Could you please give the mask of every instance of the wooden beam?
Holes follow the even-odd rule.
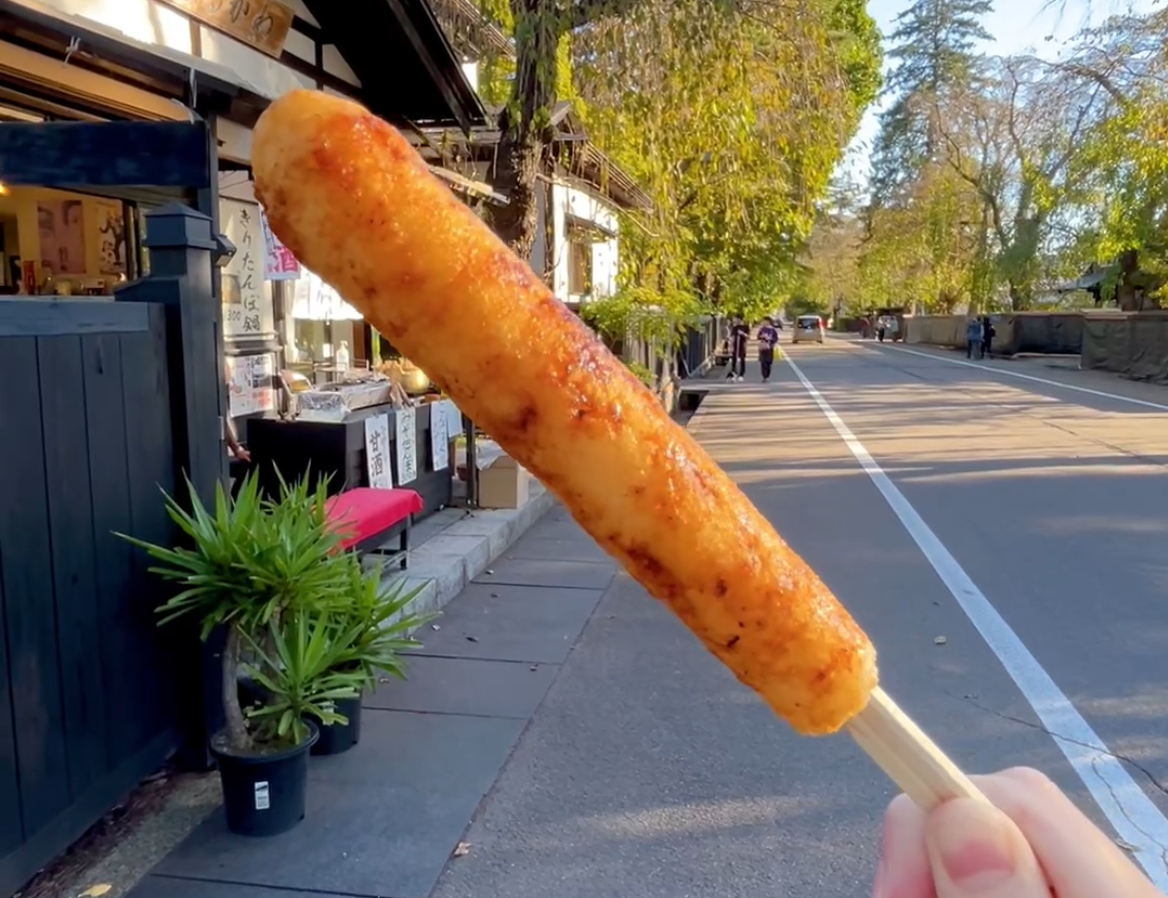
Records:
[[[0,182],[12,185],[33,185],[47,187],[120,187],[137,186],[206,188],[212,176],[206,124],[202,123],[116,122],[91,123],[66,122],[33,124],[7,124],[0,128]]]

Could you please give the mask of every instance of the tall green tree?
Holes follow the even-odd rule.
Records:
[[[900,195],[911,190],[911,185],[926,167],[937,160],[941,142],[938,119],[955,93],[964,93],[976,82],[983,60],[977,44],[993,39],[980,21],[993,9],[990,0],[918,0],[897,16],[895,30],[888,38],[891,67],[884,94],[890,105],[880,114],[880,126],[873,153],[871,189],[874,207],[888,206]]]

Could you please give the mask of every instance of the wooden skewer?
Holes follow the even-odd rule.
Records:
[[[881,688],[877,687],[873,692],[868,705],[845,726],[855,741],[906,795],[926,810],[953,798],[962,797],[988,801],[975,785]]]

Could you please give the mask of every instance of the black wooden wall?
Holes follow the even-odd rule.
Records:
[[[10,894],[166,759],[179,742],[167,633],[156,628],[154,609],[160,598],[160,585],[146,570],[147,558],[113,535],[116,530],[167,544],[174,540],[159,488],[174,492],[175,474],[165,308],[161,305],[98,300],[50,301],[0,299],[0,895]]]

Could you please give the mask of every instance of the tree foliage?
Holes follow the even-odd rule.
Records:
[[[493,60],[485,68],[484,93],[507,93],[499,160],[499,185],[512,201],[492,223],[522,255],[531,252],[537,226],[536,177],[549,158],[551,108],[558,99],[573,99],[591,137],[654,201],[651,213],[625,217],[621,230],[621,290],[590,312],[592,320],[611,328],[669,329],[713,308],[756,315],[775,310],[794,285],[794,258],[814,221],[816,208],[842,151],[880,87],[879,33],[860,0],[483,0],[485,14],[514,36],[514,61]]]

